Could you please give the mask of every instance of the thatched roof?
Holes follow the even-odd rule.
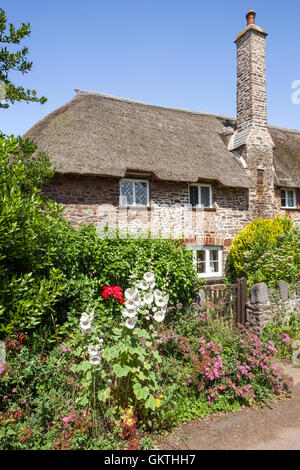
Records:
[[[291,129],[287,129],[271,126],[268,127],[275,146],[274,153],[274,161],[276,180],[275,179],[277,185],[285,187],[300,187],[300,131]]]
[[[51,156],[51,160],[58,173],[104,175],[124,177],[127,171],[149,173],[162,180],[195,182],[199,179],[214,180],[228,186],[248,187],[252,184],[235,156],[227,150],[221,135],[224,130],[225,119],[207,114],[175,109],[165,108],[89,92],[82,92],[78,90],[77,94],[71,101],[48,115],[29,130],[23,137],[29,137],[38,144],[38,148]]]
[[[199,180],[216,181],[227,186],[248,188],[252,183],[238,160],[227,148],[227,135],[232,132],[231,126],[235,119],[200,112],[161,107],[96,93],[77,90],[77,94],[71,101],[48,115],[29,130],[24,136],[32,139],[38,144],[38,148],[51,156],[51,160],[58,173],[124,177],[127,172],[148,173],[161,180],[195,182]],[[284,161],[289,160],[288,164],[294,166],[298,164],[298,183],[300,178],[299,169],[300,135],[269,128],[277,148],[274,153],[279,155],[275,166],[282,179],[290,170]],[[298,156],[293,164],[289,161],[291,153]]]

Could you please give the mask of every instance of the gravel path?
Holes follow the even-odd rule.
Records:
[[[162,450],[293,450],[300,450],[300,369],[287,364],[279,364],[287,374],[294,377],[295,386],[293,397],[280,400],[273,404],[259,408],[244,407],[237,412],[217,415],[180,426],[173,431],[158,447]]]

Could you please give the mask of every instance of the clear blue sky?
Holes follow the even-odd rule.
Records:
[[[28,75],[16,75],[14,82],[28,88],[37,90],[39,95],[45,95],[48,99],[46,105],[19,103],[6,110],[0,110],[0,129],[9,134],[21,135],[44,116],[69,101],[75,95],[74,88],[95,91],[166,106],[178,107],[232,116],[236,116],[236,47],[233,40],[246,25],[245,14],[250,8],[257,11],[256,23],[267,30],[267,75],[268,121],[272,124],[300,129],[300,106],[292,103],[292,82],[300,79],[300,0],[227,0],[202,1],[196,0],[71,0],[50,1],[32,0],[1,0],[0,6],[7,14],[8,20],[17,26],[24,22],[30,22],[32,33],[25,43],[29,48],[33,69]]]

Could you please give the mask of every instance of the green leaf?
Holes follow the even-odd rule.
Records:
[[[149,395],[150,392],[149,387],[145,386],[142,388],[140,383],[138,383],[133,386],[134,391],[135,395],[138,400],[142,400],[140,399],[146,400]]]
[[[98,393],[98,399],[102,402],[104,402],[110,398],[110,389],[111,388],[107,387],[103,390],[100,390]]]
[[[82,397],[84,398],[79,399],[78,404],[80,404],[82,406],[87,406],[89,402],[87,397]]]
[[[154,411],[156,407],[156,399],[153,395],[149,395],[149,396],[146,402],[145,403],[145,408],[149,408],[153,410]]]
[[[113,371],[116,376],[116,377],[120,378],[121,377],[126,377],[130,371],[131,370],[130,367],[126,366],[122,367],[121,365],[117,364],[113,366]]]
[[[91,365],[89,361],[85,361],[81,364],[80,369],[85,372],[89,370],[91,367]]]

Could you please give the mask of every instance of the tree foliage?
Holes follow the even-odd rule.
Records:
[[[21,86],[17,86],[10,80],[10,72],[21,72],[21,74],[28,73],[32,68],[33,63],[27,60],[29,50],[27,47],[23,47],[18,50],[13,52],[8,49],[8,45],[19,45],[23,39],[29,36],[31,31],[29,22],[28,24],[22,23],[21,27],[17,29],[12,23],[7,23],[7,18],[3,9],[0,9],[0,44],[4,45],[0,50],[0,108],[7,108],[16,101],[35,102],[44,103],[48,100],[43,96],[38,98],[36,90],[25,89]]]

